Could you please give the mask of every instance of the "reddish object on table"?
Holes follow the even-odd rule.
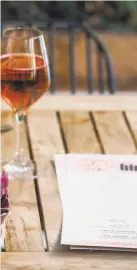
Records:
[[[1,204],[0,220],[1,218],[0,223],[1,225],[4,222],[5,218],[9,212],[9,206],[10,208],[9,204],[8,189],[8,177],[6,173],[4,172],[6,171],[3,171],[1,176],[0,179],[0,188]]]

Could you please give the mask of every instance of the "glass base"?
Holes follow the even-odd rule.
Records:
[[[3,167],[3,168],[7,173],[10,181],[11,180],[25,180],[34,179],[34,174],[33,176],[34,170],[34,165],[32,161],[26,158],[23,151],[22,153],[15,153],[13,160],[12,160]]]

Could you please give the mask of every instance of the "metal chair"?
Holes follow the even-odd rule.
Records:
[[[104,45],[102,41],[94,31],[92,30],[87,22],[83,22],[78,24],[74,22],[51,22],[53,21],[47,22],[19,22],[20,21],[15,22],[2,22],[2,29],[6,27],[6,25],[25,25],[34,26],[44,30],[48,31],[49,36],[50,58],[49,57],[51,76],[51,82],[50,93],[55,95],[56,91],[56,78],[55,59],[56,55],[55,54],[55,39],[57,30],[63,31],[61,30],[68,30],[69,42],[69,54],[70,64],[69,71],[70,81],[70,85],[69,89],[71,94],[76,94],[76,88],[77,84],[76,79],[76,75],[75,46],[75,35],[77,31],[83,31],[85,35],[86,41],[86,52],[87,74],[87,80],[88,86],[87,93],[91,95],[94,91],[93,77],[92,56],[92,46],[93,42],[96,45],[98,57],[98,90],[102,95],[106,89],[110,94],[114,94],[116,92],[115,79],[111,58]],[[104,74],[104,67],[103,63],[105,63],[105,71],[107,75],[107,90],[105,85]]]

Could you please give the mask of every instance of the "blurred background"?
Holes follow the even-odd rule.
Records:
[[[89,83],[93,84],[91,88],[98,89],[99,87],[99,79],[101,82],[101,76],[103,76],[103,86],[106,90],[108,88],[107,83],[108,78],[116,81],[112,87],[113,89],[114,87],[119,91],[137,91],[137,1],[3,1],[1,4],[1,10],[2,30],[6,27],[25,24],[41,28],[44,33],[47,45],[51,68],[52,85],[52,89],[56,88],[59,91],[65,91],[70,89],[70,85],[81,91],[87,89]],[[111,67],[108,74],[106,69],[100,61],[101,55],[104,51],[104,49],[111,62]],[[82,27],[81,27],[85,21],[90,32],[86,32],[87,38],[90,35],[91,42],[85,42],[85,33]],[[87,69],[91,70],[92,76],[87,80]],[[102,64],[103,75],[99,75],[99,70],[101,70],[101,66]],[[52,32],[49,32],[49,25],[52,30]],[[55,22],[57,27],[53,27]],[[58,30],[55,32],[55,28]]]

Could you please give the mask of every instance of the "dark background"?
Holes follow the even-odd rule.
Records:
[[[59,20],[60,21],[66,20],[79,22],[87,18],[95,29],[111,30],[116,31],[137,31],[137,1],[2,1],[1,6],[2,13],[1,15],[2,23],[9,20],[21,20],[26,22],[39,21]]]

